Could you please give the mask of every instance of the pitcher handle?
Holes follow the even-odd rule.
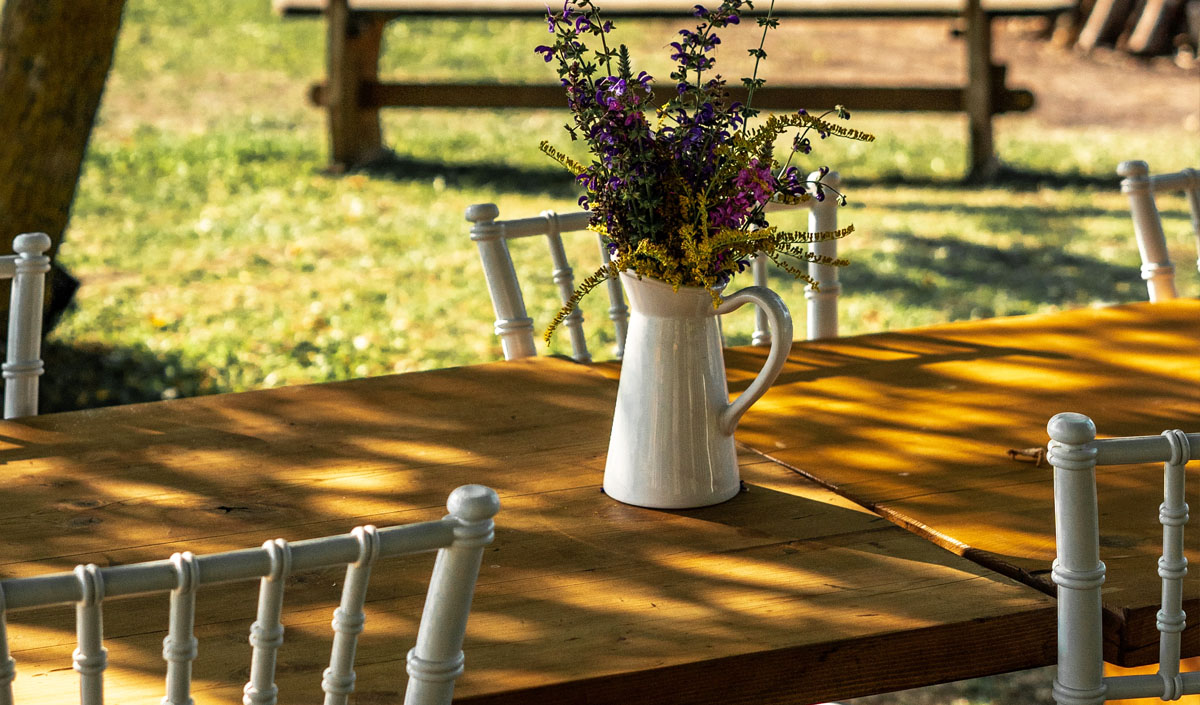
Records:
[[[720,417],[720,430],[727,435],[732,435],[740,419],[752,404],[760,398],[775,380],[783,368],[792,345],[793,325],[789,310],[779,296],[772,290],[759,286],[751,286],[724,297],[724,302],[715,310],[718,315],[728,313],[752,301],[765,313],[771,334],[771,347],[765,364],[749,387],[723,410]]]

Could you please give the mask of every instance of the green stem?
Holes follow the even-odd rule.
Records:
[[[763,30],[758,51],[760,52],[754,57],[756,59],[748,92],[746,104],[745,108],[750,108],[756,88],[757,75],[761,58],[761,54],[765,45],[765,40],[770,26],[769,22],[772,18],[773,14],[773,9],[775,0],[771,0],[766,19],[766,21],[763,25]],[[747,127],[746,122],[743,122],[742,131],[744,134]]]
[[[595,14],[595,20],[597,24],[605,58],[606,70],[609,76],[614,75],[611,68],[611,59],[603,29],[603,21],[601,17],[599,8],[593,5],[590,5]]]

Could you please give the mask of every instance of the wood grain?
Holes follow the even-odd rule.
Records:
[[[1103,436],[1150,435],[1169,428],[1200,429],[1200,355],[1200,301],[1178,300],[1036,316],[995,319],[795,346],[781,380],[743,419],[738,436],[745,443],[956,552],[1052,594],[1049,571],[1054,552],[1051,468],[1010,461],[1005,451],[1045,445],[1048,418],[1061,411],[1076,411],[1092,417]],[[1109,467],[1098,469],[1102,558],[1109,568],[1105,587],[1107,658],[1121,665],[1140,665],[1158,657],[1155,618],[1160,588],[1154,569],[1162,544],[1156,509],[1162,500],[1162,465]],[[733,385],[741,384],[761,362],[761,351],[739,349],[726,355]],[[1200,655],[1200,626],[1184,632],[1185,654]],[[1185,590],[1185,609],[1196,615],[1200,600],[1194,581]],[[1197,561],[1196,540],[1188,539],[1190,560]],[[1199,478],[1189,471],[1190,492]]]
[[[381,525],[437,518],[451,488],[470,481],[492,485],[503,498],[495,544],[486,552],[467,637],[467,670],[456,691],[460,703],[627,703],[651,693],[671,693],[670,703],[794,703],[839,698],[1046,664],[1054,658],[1053,602],[1044,595],[952,554],[759,455],[744,451],[741,460],[748,491],[717,507],[668,513],[613,502],[599,491],[616,386],[613,378],[560,359],[541,359],[46,416],[0,424],[0,459],[9,480],[0,503],[0,525],[8,536],[0,572],[6,577],[68,569],[80,561],[109,565],[165,557],[177,549],[204,553],[259,544],[275,536],[296,539],[341,532],[367,521]],[[358,660],[359,703],[397,703],[404,686],[403,658],[412,641],[431,556],[379,564],[368,595],[368,620]],[[236,702],[248,668],[254,585],[202,588],[198,601],[196,703]],[[287,630],[278,677],[282,703],[315,698],[331,641],[329,620],[340,590],[340,570],[293,575],[285,592]],[[150,701],[161,695],[165,595],[106,602],[107,689],[116,702]],[[69,608],[9,614],[19,699],[46,705],[70,702],[78,686],[69,666],[74,637]]]

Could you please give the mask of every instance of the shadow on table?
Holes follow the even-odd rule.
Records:
[[[1013,461],[1007,451],[1045,446],[1047,421],[1058,412],[1075,411],[1092,417],[1103,436],[1151,435],[1165,428],[1194,428],[1200,425],[1194,394],[1196,332],[1193,301],[1174,304],[1123,306],[1074,312],[1069,319],[1056,316],[996,319],[973,323],[969,333],[953,326],[815,342],[795,347],[774,389],[741,421],[741,441],[966,557],[1050,594],[1055,589],[1047,573],[1054,554],[1052,474],[1047,467]],[[1147,466],[1142,474],[1123,468],[1102,468],[1097,472],[1104,531],[1101,542],[1113,595],[1128,627],[1122,652],[1130,664],[1156,648],[1157,587],[1125,569],[1140,560],[1152,565],[1162,547],[1154,510],[1161,501],[1161,468]],[[732,388],[741,390],[761,366],[766,351],[740,348],[726,352]],[[1184,634],[1186,649],[1200,645],[1200,629]],[[1107,634],[1116,634],[1118,621],[1106,621]]]
[[[0,468],[7,476],[5,498],[6,563],[26,571],[63,570],[88,561],[107,566],[163,557],[187,547],[209,552],[254,546],[279,535],[290,540],[340,532],[366,522],[384,525],[440,518],[448,492],[458,485],[479,481],[496,488],[507,508],[498,518],[497,543],[487,550],[474,612],[466,678],[525,678],[531,671],[566,680],[589,654],[570,652],[575,630],[600,630],[620,647],[630,669],[642,670],[679,645],[731,638],[789,645],[797,632],[819,638],[854,616],[909,635],[913,669],[895,669],[893,688],[913,684],[929,638],[946,640],[945,631],[923,632],[950,602],[969,583],[992,596],[992,577],[963,574],[960,560],[868,513],[819,499],[828,493],[779,467],[727,505],[691,512],[658,512],[621,505],[599,494],[616,382],[572,363],[544,359],[128,406],[11,422],[0,439]],[[364,703],[394,697],[405,649],[423,601],[429,556],[422,571],[378,569],[358,671]],[[338,598],[341,570],[300,575],[288,583],[288,636],[281,652],[280,686],[292,694],[300,681],[314,689],[328,657],[329,610]],[[240,679],[248,658],[244,632],[253,617],[253,584],[202,591],[197,607],[204,630],[196,671],[199,684]],[[125,680],[151,690],[160,684],[165,601],[135,598],[129,607],[106,605],[107,645]],[[21,613],[10,620],[38,626],[14,654],[28,684],[75,678],[68,667],[75,636],[69,622],[47,623]],[[878,614],[864,616],[854,592],[904,591],[911,582],[929,587],[931,578],[945,589],[946,601],[893,600]],[[790,648],[770,652],[780,664],[844,678],[861,654],[848,645],[801,665]],[[815,600],[828,609],[805,612],[804,624],[778,619],[770,609],[748,620],[744,615],[754,604]],[[742,677],[727,681],[731,692],[779,684],[756,682],[746,659]],[[1033,609],[1023,617],[1030,629],[1051,629],[1049,609]],[[1008,654],[1010,668],[1040,657],[1022,643]],[[683,613],[646,631],[641,623],[666,610]],[[924,560],[895,559],[899,545],[920,547]],[[562,649],[520,650],[521,644],[552,638]],[[680,687],[699,687],[700,679],[682,678]],[[987,620],[971,628],[990,634]],[[547,545],[545,534],[564,536]]]

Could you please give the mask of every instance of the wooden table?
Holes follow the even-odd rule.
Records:
[[[164,557],[179,549],[208,552],[334,533],[368,521],[381,525],[436,518],[449,489],[469,481],[489,484],[503,497],[496,543],[485,557],[466,645],[468,666],[457,693],[463,703],[621,703],[634,702],[807,703],[1047,664],[1054,660],[1053,603],[1046,575],[1053,552],[1050,471],[1007,459],[1006,450],[1042,444],[1046,419],[1064,409],[1087,413],[1110,435],[1200,428],[1199,301],[1181,301],[958,324],[796,345],[779,383],[746,416],[739,431],[747,492],[716,508],[668,512],[622,506],[598,492],[615,390],[614,367],[544,359],[62,414],[0,423],[0,461],[8,475],[0,517],[6,535],[4,577]],[[1157,551],[1159,468],[1125,468],[1100,472],[1109,658],[1130,665],[1147,660],[1158,588],[1133,581],[1128,568],[1140,563],[1149,577]],[[360,703],[395,702],[430,562],[388,563],[376,576],[359,664]],[[200,593],[197,703],[235,701],[247,671],[254,585]],[[300,575],[288,585],[287,634],[278,678],[284,703],[317,692],[341,573]],[[160,687],[165,599],[107,603],[110,692],[154,699]],[[10,614],[19,690],[38,703],[68,702],[76,687],[69,666],[73,635],[65,608],[57,614]],[[763,350],[729,350],[730,383],[736,392],[758,368]],[[1183,639],[1188,654],[1200,653],[1196,629]],[[1200,607],[1190,589],[1186,609]]]
[[[979,563],[1053,595],[1050,568],[1054,553],[1051,467],[1011,461],[1006,451],[1045,445],[1047,420],[1057,412],[1076,411],[1092,417],[1101,436],[1150,435],[1172,428],[1200,430],[1200,301],[1187,299],[1158,304],[1140,304],[1039,316],[997,319],[796,345],[780,381],[743,419],[738,439],[901,525]],[[1162,546],[1157,509],[1162,500],[1162,465],[1103,467],[1098,472],[1102,558],[1109,570],[1104,588],[1106,660],[1129,667],[1157,660],[1158,637],[1154,621],[1161,593],[1154,568]],[[731,379],[744,379],[761,366],[763,351],[731,351]],[[1183,637],[1185,655],[1200,656],[1200,627],[1193,617]],[[1185,588],[1185,611],[1200,615],[1200,592],[1194,579]],[[1199,559],[1195,528],[1189,528],[1188,555],[1194,566]],[[1188,475],[1189,495],[1195,497],[1198,478],[1193,464]]]
[[[396,18],[427,17],[545,17],[547,2],[537,0],[271,0],[276,11],[286,15],[327,14],[327,79],[311,88],[309,97],[328,112],[331,160],[336,168],[346,168],[377,158],[384,150],[378,111],[386,106],[565,108],[564,91],[557,81],[534,85],[481,83],[382,83],[379,76],[379,54],[385,25]],[[997,170],[992,123],[994,115],[1010,111],[1027,111],[1035,104],[1031,91],[1006,87],[1005,66],[993,60],[991,23],[996,17],[1050,17],[1075,9],[1076,0],[776,0],[772,7],[775,17],[876,19],[885,18],[963,18],[967,76],[961,85],[922,84],[906,86],[822,85],[768,85],[755,93],[756,108],[784,110],[823,110],[841,103],[854,110],[966,112],[970,179],[989,179]],[[690,19],[694,3],[677,0],[607,0],[600,4],[605,17]],[[732,99],[744,101],[744,90],[731,84]],[[675,92],[673,87],[659,93],[659,104]],[[765,14],[767,2],[755,11]]]
[[[493,486],[503,498],[495,544],[485,555],[466,642],[467,668],[457,690],[458,702],[475,704],[808,703],[1048,664],[1054,660],[1053,599],[930,543],[756,453],[744,452],[741,469],[749,490],[721,506],[691,511],[655,511],[620,505],[599,493],[616,384],[603,370],[546,358],[353,381],[68,413],[0,423],[0,460],[7,477],[0,510],[4,577],[167,557],[176,550],[207,552],[254,546],[277,535],[291,540],[336,533],[367,522],[383,525],[437,518],[451,488],[474,481]],[[397,703],[404,684],[403,656],[410,645],[432,558],[377,565],[359,658],[357,703]],[[255,584],[199,590],[196,703],[237,702],[247,674]],[[330,642],[329,619],[340,591],[341,570],[295,575],[286,586],[285,638],[277,678],[284,703],[316,698]],[[161,644],[167,617],[165,596],[106,602],[107,689],[114,702],[157,702],[162,686]],[[78,688],[69,660],[74,641],[71,608],[9,614],[19,703],[69,703]],[[769,411],[792,397],[771,393],[749,436],[758,438]],[[800,373],[810,347],[800,345],[789,375]]]

